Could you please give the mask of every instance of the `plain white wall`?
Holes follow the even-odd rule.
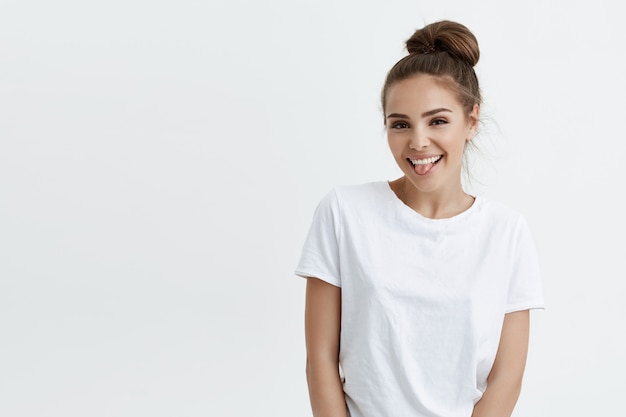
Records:
[[[404,54],[403,42],[417,27],[446,17],[466,24],[477,36],[483,53],[477,68],[485,98],[482,140],[488,154],[478,162],[474,190],[522,210],[532,226],[541,258],[548,309],[533,314],[530,353],[524,387],[515,416],[621,416],[626,369],[624,233],[623,156],[626,151],[624,120],[626,89],[622,21],[615,2],[609,0],[506,3],[498,1],[298,1],[288,0],[170,1],[112,0],[105,2],[3,0],[0,11],[0,416],[310,416],[304,373],[303,307],[304,281],[292,275],[316,202],[333,185],[395,178],[400,174],[387,150],[378,99],[385,73]]]

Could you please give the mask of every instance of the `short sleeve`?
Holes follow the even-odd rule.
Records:
[[[525,219],[521,217],[517,225],[515,251],[512,273],[510,277],[506,309],[506,313],[530,309],[541,309],[545,308],[540,269],[538,257],[533,238],[529,227]]]
[[[336,286],[341,287],[339,255],[339,248],[340,214],[336,190],[331,190],[318,204],[314,213],[312,222],[303,246],[299,262],[294,273],[302,277],[315,277]]]

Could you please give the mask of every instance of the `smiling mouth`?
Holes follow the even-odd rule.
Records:
[[[439,156],[434,156],[429,158],[419,159],[413,159],[407,158],[408,161],[414,166],[431,164],[435,164],[440,161],[443,157],[443,155],[437,155]]]
[[[413,165],[415,173],[419,175],[424,175],[428,174],[431,170],[443,157],[443,155],[438,155],[436,156],[419,159],[413,159],[407,158],[407,161]]]

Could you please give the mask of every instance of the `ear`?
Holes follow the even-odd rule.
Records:
[[[480,108],[479,104],[474,104],[472,111],[468,115],[468,135],[466,140],[471,140],[476,135],[478,131],[478,127],[480,112]]]

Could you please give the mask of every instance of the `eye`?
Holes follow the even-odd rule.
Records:
[[[392,129],[405,129],[409,127],[408,123],[401,121],[396,121],[398,122],[394,122],[391,126]]]
[[[430,124],[433,125],[441,125],[446,124],[449,122],[445,119],[441,118],[436,118],[432,120],[431,120]]]

